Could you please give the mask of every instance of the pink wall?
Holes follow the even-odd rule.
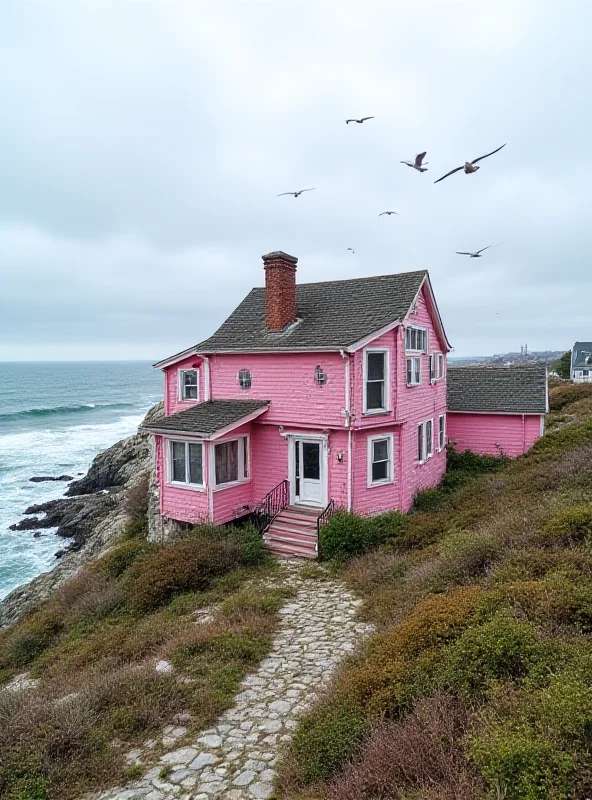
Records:
[[[196,523],[208,521],[209,517],[209,508],[207,491],[168,485],[166,481],[166,444],[163,436],[156,436],[156,478],[160,486],[160,497],[161,515],[174,520],[196,524]],[[208,461],[207,448],[204,448],[204,470],[207,475]]]
[[[476,453],[496,455],[500,455],[500,448],[506,456],[516,457],[526,452],[541,435],[541,415],[517,415],[473,414],[448,412],[448,439],[461,452],[468,449]]]
[[[168,415],[179,412],[191,407],[204,400],[204,368],[202,359],[195,356],[191,356],[164,370],[165,374],[165,414]],[[198,401],[183,401],[179,400],[178,370],[192,369],[194,364],[199,364],[198,371],[198,377],[199,397]]]

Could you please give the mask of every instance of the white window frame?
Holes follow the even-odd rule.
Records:
[[[363,412],[365,415],[382,414],[390,412],[390,349],[386,347],[384,348],[368,348],[363,351]],[[384,408],[368,409],[367,404],[367,372],[368,354],[372,353],[381,353],[385,355],[384,364]]]
[[[444,358],[441,352],[436,351],[429,354],[430,383],[435,383],[444,377]]]
[[[422,382],[422,361],[421,356],[406,356],[405,370],[406,384],[408,386],[420,386]],[[419,377],[418,381],[411,380],[413,381],[409,382],[408,379],[408,361],[417,361],[419,365]],[[416,370],[414,370],[412,364],[411,372],[412,380],[416,373]]]
[[[416,443],[415,445],[418,458],[417,463],[421,465],[425,463],[425,423],[421,423],[417,425],[416,439]],[[419,449],[419,433],[421,429],[422,434],[422,438],[421,455]]]
[[[200,394],[200,372],[198,368],[190,368],[186,369],[180,369],[177,371],[178,389],[178,400],[181,402],[192,402],[194,403],[199,402]],[[184,398],[184,374],[188,372],[196,372],[197,390],[197,394],[196,398]]]
[[[205,487],[205,450],[203,441],[198,441],[177,437],[166,440],[166,466],[167,484],[173,486],[190,490],[204,491]],[[192,444],[201,446],[202,450],[202,484],[192,483],[187,480],[183,482],[174,480],[173,477],[173,443],[185,444],[185,472],[187,479],[190,475],[189,466],[189,449],[188,445]]]
[[[433,419],[427,419],[424,424],[424,438],[425,456],[424,461],[427,461],[434,456],[434,423]],[[428,426],[429,424],[431,429],[430,444],[430,449],[428,452],[428,439],[427,434]]]
[[[407,353],[427,353],[429,348],[428,345],[429,344],[428,337],[428,328],[413,325],[405,327],[405,349]],[[424,345],[422,349],[418,349],[407,347],[407,331],[422,331],[424,334]]]
[[[367,439],[367,487],[369,488],[391,484],[394,480],[394,463],[393,436],[392,432],[370,436]],[[377,481],[372,481],[373,448],[374,442],[388,440],[388,478]]]
[[[244,391],[249,391],[252,387],[252,379],[253,381],[252,373],[252,369],[244,367],[237,372],[237,380],[238,386]],[[243,386],[241,382],[241,373],[248,373],[249,386]]]
[[[210,472],[211,480],[211,485],[215,491],[242,484],[248,483],[251,479],[251,453],[250,436],[246,435],[212,442],[211,459],[210,458],[211,466]],[[217,484],[216,478],[215,448],[219,445],[225,445],[235,441],[239,442],[238,449],[238,465],[237,469],[238,479],[233,481]],[[245,471],[245,460],[244,458],[245,450],[246,445],[247,462]],[[240,445],[241,440],[246,440],[246,444]]]
[[[442,452],[446,446],[446,414],[444,413],[439,415],[438,420],[439,425],[438,428],[438,452]]]

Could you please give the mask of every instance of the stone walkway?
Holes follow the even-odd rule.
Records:
[[[344,586],[331,580],[303,580],[299,575],[301,563],[284,562],[283,569],[287,582],[297,590],[297,596],[281,609],[282,620],[271,650],[256,673],[244,679],[234,707],[223,714],[215,727],[204,731],[194,740],[187,742],[186,730],[182,725],[166,728],[162,743],[171,748],[160,759],[160,763],[145,773],[143,777],[126,788],[114,789],[92,796],[98,800],[256,800],[272,797],[275,768],[280,750],[291,738],[297,725],[297,720],[340,660],[353,650],[358,640],[369,632],[369,626],[356,621],[355,614],[360,602]],[[142,764],[152,754],[139,750],[128,753],[129,764]]]

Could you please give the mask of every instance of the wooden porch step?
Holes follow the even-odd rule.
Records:
[[[290,542],[284,542],[276,540],[266,540],[266,546],[269,551],[276,555],[286,557],[293,557],[309,559],[316,559],[317,555],[316,550],[312,547],[302,547]]]
[[[282,541],[288,541],[300,544],[303,546],[310,546],[315,547],[316,543],[316,535],[314,536],[306,535],[294,530],[283,528],[277,528],[271,527],[265,534],[266,540],[270,539]]]

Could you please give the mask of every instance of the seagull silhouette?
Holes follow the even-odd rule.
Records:
[[[293,192],[286,192],[278,194],[277,196],[281,196],[290,195],[294,196],[296,198],[304,192],[315,190],[316,187],[300,190]]]
[[[480,161],[500,151],[508,143],[506,143],[493,151],[470,162],[464,162],[466,163],[452,170],[434,182],[437,183],[443,180],[447,177],[463,169],[467,175],[476,172],[480,167],[475,165]]]
[[[398,212],[390,211],[383,211],[385,212],[381,212],[378,216],[387,215],[391,215],[396,214],[394,215],[399,215]]]
[[[494,245],[500,243],[495,243],[486,247],[474,252],[456,251],[457,254],[467,255],[471,258],[479,258],[483,252],[491,247],[496,246]]]
[[[355,250],[353,248],[349,247],[348,246],[347,251],[351,251],[352,254],[355,254]]]
[[[374,116],[369,116],[358,119],[347,119],[345,124],[349,124],[350,122],[354,122],[360,124],[362,124],[364,121],[369,120],[375,118]]]
[[[408,161],[402,161],[399,163],[405,164],[410,167],[415,169],[420,172],[424,172],[427,171],[427,167],[422,166],[422,162],[426,155],[426,151],[417,155],[414,162]],[[424,162],[427,164],[428,162]]]

